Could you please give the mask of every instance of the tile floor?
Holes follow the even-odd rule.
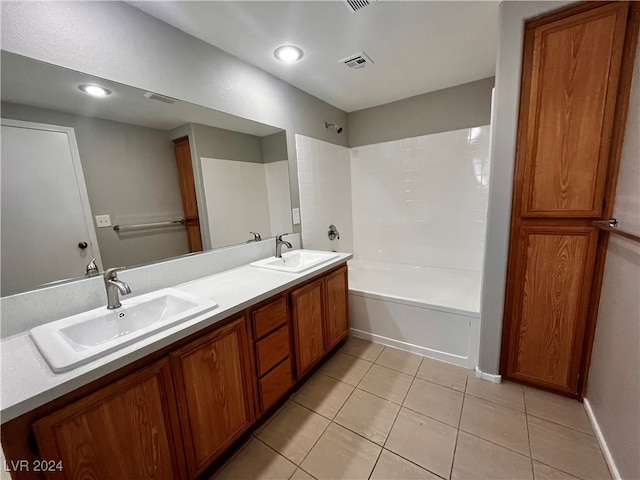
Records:
[[[234,479],[530,479],[540,480],[561,479],[603,480],[611,478],[583,406],[574,400],[508,382],[497,385],[476,379],[471,371],[410,353],[351,337],[346,344],[264,425],[252,433],[251,438],[215,476],[215,480]]]

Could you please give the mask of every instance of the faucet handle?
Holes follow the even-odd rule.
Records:
[[[251,231],[249,233],[253,235],[254,237],[253,241],[262,241],[260,233]]]
[[[122,266],[120,267],[113,267],[106,270],[105,269],[104,275],[104,279],[107,280],[112,280],[117,278],[117,272],[126,269],[126,267]]]
[[[280,234],[276,236],[276,239],[279,241],[283,241],[282,237],[285,235],[287,235],[290,233],[282,233],[284,234]]]

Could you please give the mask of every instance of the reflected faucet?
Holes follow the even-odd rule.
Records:
[[[130,287],[125,283],[117,278],[117,272],[124,269],[126,267],[116,267],[105,270],[104,279],[107,295],[107,309],[115,309],[121,307],[121,304],[119,298],[119,293],[123,295],[131,293]]]
[[[248,232],[254,236],[254,238],[247,241],[246,243],[257,242],[262,241],[261,236],[259,233],[250,231],[252,232]]]
[[[294,248],[293,247],[291,243],[282,239],[283,235],[287,235],[286,234],[282,234],[277,236],[276,237],[276,258],[281,258],[282,256],[281,252],[282,246],[283,245],[287,246],[290,249]]]

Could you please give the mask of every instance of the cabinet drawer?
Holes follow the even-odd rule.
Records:
[[[254,336],[256,340],[261,338],[281,325],[287,323],[287,306],[285,297],[282,297],[277,300],[262,307],[252,312],[252,320]]]
[[[259,386],[259,390],[261,409],[264,412],[283,396],[290,387],[292,383],[291,358],[287,358],[258,382]]]
[[[289,327],[285,325],[256,343],[256,355],[258,374],[259,378],[280,362],[290,354]]]

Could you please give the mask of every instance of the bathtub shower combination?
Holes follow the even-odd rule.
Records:
[[[303,245],[308,248],[354,252],[354,259],[349,262],[350,321],[353,335],[470,368],[477,366],[480,329],[480,301],[489,176],[489,125],[347,149],[296,135],[299,169],[303,174],[300,180]],[[330,243],[319,227],[325,223],[333,223],[340,229],[341,239]],[[350,188],[334,189],[337,182],[347,183]]]

